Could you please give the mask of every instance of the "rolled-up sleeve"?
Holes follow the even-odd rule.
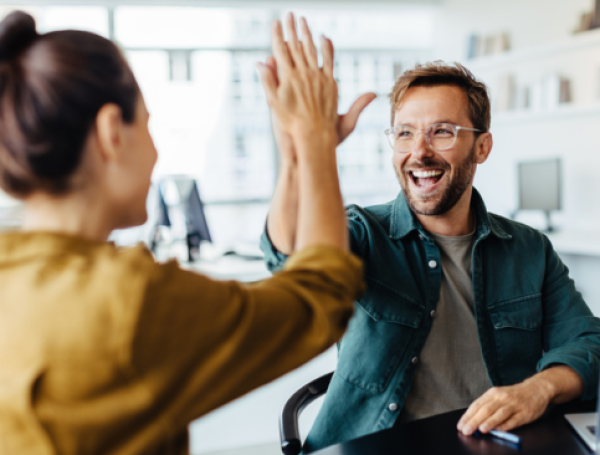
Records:
[[[158,267],[141,308],[132,345],[132,363],[152,391],[156,405],[163,407],[159,410],[180,425],[188,422],[303,364],[341,339],[353,311],[353,302],[364,290],[362,262],[350,253],[329,246],[313,246],[290,256],[282,270],[269,279],[249,285],[233,282],[220,282],[180,268],[175,262]]]
[[[600,319],[594,316],[580,294],[575,288],[573,280],[569,277],[568,270],[551,246],[549,241],[545,238],[546,254],[546,272],[543,288],[543,305],[544,311],[543,328],[544,346],[545,354],[538,363],[537,369],[540,371],[554,364],[562,364],[570,366],[581,376],[585,384],[585,389],[582,399],[592,399],[597,395],[600,366]]]
[[[355,205],[350,205],[345,208],[346,211],[349,233],[350,250],[359,257],[364,257],[366,246],[366,227],[357,213]],[[264,259],[267,269],[272,272],[280,271],[289,256],[281,252],[275,247],[269,236],[266,224],[260,240],[260,248],[264,254]]]
[[[266,225],[260,240],[260,248],[264,254],[264,259],[266,266],[269,271],[274,272],[281,270],[285,262],[289,257],[276,249],[271,240],[268,233]]]

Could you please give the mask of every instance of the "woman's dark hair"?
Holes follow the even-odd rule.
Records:
[[[70,178],[80,163],[85,142],[101,107],[109,102],[121,107],[123,122],[133,123],[139,89],[132,72],[119,49],[110,41],[92,33],[70,30],[59,31],[38,35],[34,19],[26,13],[17,11],[8,15],[0,24],[0,187],[12,196],[23,198],[38,190],[58,195],[68,191]]]

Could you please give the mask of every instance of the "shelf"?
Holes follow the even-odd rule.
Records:
[[[475,59],[467,61],[467,67],[475,73],[523,62],[527,63],[535,59],[550,57],[592,47],[600,47],[600,29],[584,32],[577,34],[566,40],[528,48],[516,50],[488,56],[479,57]]]
[[[544,122],[550,120],[559,120],[567,118],[592,117],[600,116],[600,101],[596,103],[582,106],[581,105],[565,104],[555,109],[546,111],[520,110],[494,112],[492,118],[492,127],[499,125],[501,126],[516,123],[521,123]]]

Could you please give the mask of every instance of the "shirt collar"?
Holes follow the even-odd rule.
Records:
[[[395,240],[405,238],[411,231],[417,231],[422,235],[427,237],[426,232],[411,210],[406,200],[402,191],[401,191],[392,206],[390,230],[390,238]],[[477,238],[484,238],[491,234],[501,239],[507,240],[512,238],[498,223],[496,220],[490,217],[482,198],[477,190],[473,187],[471,205],[475,212],[476,220],[477,224],[476,228]]]

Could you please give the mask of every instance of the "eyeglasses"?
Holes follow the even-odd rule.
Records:
[[[455,143],[457,138],[458,132],[461,130],[477,132],[483,132],[482,130],[473,128],[463,127],[449,123],[436,123],[423,130],[418,129],[405,125],[399,125],[384,131],[393,150],[397,152],[405,153],[410,151],[414,148],[417,138],[417,133],[423,132],[427,143],[431,148],[437,151],[442,151],[450,149]]]

